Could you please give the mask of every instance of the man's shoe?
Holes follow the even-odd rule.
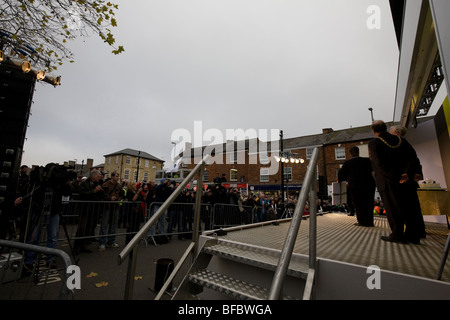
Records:
[[[407,238],[407,242],[410,243],[418,245],[420,245],[420,238]]]
[[[391,236],[381,236],[381,240],[389,242],[393,242],[406,244],[406,241],[404,240],[395,238]]]
[[[98,249],[99,252],[101,252],[105,251],[105,245],[100,245]]]
[[[118,248],[120,245],[116,243],[112,243],[114,244],[108,244],[105,246],[112,248]]]

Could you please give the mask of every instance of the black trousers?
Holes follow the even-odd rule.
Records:
[[[374,200],[375,194],[375,186],[367,185],[357,186],[349,186],[348,190],[355,210],[358,223],[363,226],[374,226],[373,219]]]
[[[425,236],[425,227],[423,218],[417,193],[417,184],[414,182],[407,182],[403,184],[397,183],[388,183],[385,190],[380,193],[386,212],[387,217],[391,230],[393,238],[399,240],[419,241],[420,238]]]

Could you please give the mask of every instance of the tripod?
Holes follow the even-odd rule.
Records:
[[[33,205],[33,192],[40,187],[34,189],[31,193],[30,208],[29,208],[27,228],[25,239],[30,238],[30,241],[34,241],[40,233],[40,243],[45,243],[45,236],[52,241],[57,241],[56,236],[51,234],[58,232],[52,228],[59,228],[59,225],[62,225],[66,238],[68,241],[71,254],[76,265],[78,264],[78,260],[74,253],[66,226],[65,220],[62,214],[61,210],[52,213],[55,209],[52,210],[52,206],[55,193],[52,188],[46,188],[43,196],[42,209],[39,215],[34,214],[32,207]],[[31,232],[32,233],[28,234],[28,227],[31,223],[32,227]],[[55,215],[58,215],[58,223],[51,220],[55,219]],[[51,225],[52,229],[48,229],[51,222],[55,225]]]

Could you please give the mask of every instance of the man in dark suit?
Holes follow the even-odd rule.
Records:
[[[338,173],[338,181],[340,182],[347,181],[347,190],[356,212],[357,222],[355,225],[370,227],[374,226],[373,219],[373,213],[375,193],[375,182],[372,175],[372,166],[369,158],[364,158],[359,156],[359,148],[356,146],[352,146],[349,151],[352,158],[346,161]]]
[[[391,231],[390,236],[382,236],[382,240],[396,242],[411,242],[419,245],[423,231],[419,223],[420,219],[415,214],[411,214],[408,209],[413,193],[417,190],[411,187],[419,176],[422,176],[422,172],[420,162],[413,147],[405,139],[387,132],[386,124],[382,121],[378,120],[373,122],[372,129],[376,138],[369,142],[369,154],[374,172],[376,184],[378,190],[385,207],[387,216]]]

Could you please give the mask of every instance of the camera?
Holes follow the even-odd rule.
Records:
[[[53,163],[49,163],[44,167],[41,166],[36,168],[30,172],[30,181],[34,182],[36,185],[40,185],[44,187],[57,188],[62,186],[68,182],[77,178],[77,173],[71,169],[75,169],[72,167],[67,167],[62,165],[58,165]]]

